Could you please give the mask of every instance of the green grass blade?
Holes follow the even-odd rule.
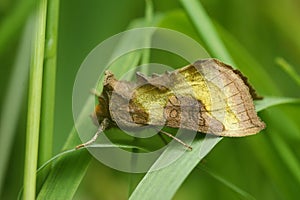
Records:
[[[52,154],[54,119],[55,97],[56,68],[57,54],[57,35],[58,29],[59,7],[59,0],[52,0],[48,1],[47,12],[46,36],[45,47],[44,75],[43,80],[42,108],[41,121],[41,129],[39,149],[39,166],[50,158],[51,158]]]
[[[202,153],[203,157],[222,139],[218,138],[208,138],[211,140],[198,141],[193,144],[193,151],[179,159],[171,165],[161,170],[147,173],[130,197],[131,200],[140,199],[154,199],[162,197],[165,199],[171,199],[174,195],[180,186],[193,169],[201,159],[199,159],[197,150],[198,150],[202,147]],[[223,45],[221,40],[215,30],[212,23],[207,16],[199,3],[195,1],[187,1],[181,0],[182,3],[204,41],[209,48],[213,55],[225,60],[227,62],[234,64],[231,58]],[[267,101],[263,103],[265,109],[269,106],[265,104],[271,103]],[[217,43],[221,43],[217,45],[213,45]],[[273,101],[273,105],[277,105]],[[162,157],[165,155],[163,153]],[[262,109],[263,107],[259,108]]]
[[[88,151],[81,151],[73,155],[60,157],[54,165],[41,188],[38,195],[38,199],[66,199],[64,200],[72,199],[75,193],[85,174],[91,160],[91,156]],[[110,70],[116,71],[115,76],[120,76],[121,75],[131,68],[137,65],[141,57],[142,51],[135,51],[127,54],[116,61],[110,66]],[[79,144],[83,142],[79,140],[75,127],[73,128],[68,139],[65,144],[63,149],[69,149],[73,148]],[[132,40],[127,41],[124,37],[116,47],[116,51],[119,48],[123,48],[122,45],[126,45],[130,42],[132,42]],[[97,88],[98,89],[102,88],[102,80],[101,82]],[[83,108],[82,112],[88,112]],[[68,192],[64,192],[67,188]],[[139,25],[141,23],[136,23]],[[122,68],[119,67],[122,66]]]
[[[258,62],[245,48],[236,38],[216,22],[216,27],[226,46],[228,50],[233,57],[239,68],[249,79],[250,83],[253,84],[254,88],[258,90],[259,94],[263,95],[264,94],[281,95],[276,85],[276,81],[272,79],[269,72],[265,68],[265,67]]]
[[[275,134],[271,137],[271,139],[272,141],[276,148],[276,149],[282,160],[284,160],[287,166],[293,175],[296,180],[297,180],[299,185],[300,185],[300,164],[298,159],[287,145],[283,139],[279,135]]]
[[[280,135],[274,134],[270,138],[275,146],[277,151],[280,156],[285,162],[292,173],[300,185],[300,165],[298,161],[298,160],[294,154],[286,144],[283,139],[278,136]],[[256,101],[256,107],[257,111],[263,110],[273,106],[284,104],[295,103],[300,103],[300,99],[295,98],[273,97],[266,97],[261,101]]]
[[[255,200],[255,198],[251,195],[238,187],[235,185],[226,180],[220,176],[213,172],[208,168],[205,166],[200,164],[197,168],[204,171],[205,172],[223,184],[242,197],[242,199],[253,200]]]
[[[190,152],[186,152],[178,159],[174,162],[168,166],[159,170],[155,171],[148,172],[136,188],[132,194],[129,199],[132,200],[145,199],[143,200],[161,199],[162,196],[165,199],[171,199],[186,178],[197,165],[201,160],[222,138],[210,137],[206,137],[205,139],[196,141],[192,143],[193,150]],[[159,165],[159,163],[172,154],[172,149],[170,150],[167,149],[154,164],[154,166]]]
[[[195,141],[192,146],[194,151],[186,153],[172,164],[160,170],[147,173],[137,187],[130,197],[131,200],[140,199],[156,199],[163,196],[166,199],[171,199],[182,183],[198,163],[222,138],[211,137],[207,137],[203,140]],[[198,1],[188,1],[182,0],[181,2],[192,20],[198,31],[203,38],[205,42],[212,54],[234,65],[234,63],[217,34],[212,23],[200,4]],[[154,165],[170,153],[169,151],[165,151]],[[198,19],[202,19],[200,24]],[[200,153],[200,159],[198,158]]]
[[[43,172],[43,170],[53,162],[57,160],[54,165],[54,168],[51,172],[48,178],[39,194],[37,199],[72,199],[73,194],[76,192],[77,188],[81,181],[87,169],[90,158],[85,148],[88,147],[84,147],[84,148],[77,150],[75,148],[64,151],[60,153],[53,157],[42,165],[37,171],[37,173]],[[109,144],[96,144],[92,145],[89,145],[88,148],[116,148],[134,149],[138,149],[143,152],[148,152],[148,150],[141,147],[137,146],[118,144],[113,145]],[[72,168],[76,170],[70,169],[70,164],[75,164]],[[79,164],[84,161],[84,166]],[[66,188],[68,188],[68,192],[65,192]]]
[[[277,195],[283,199],[293,199],[293,196],[295,196],[298,186],[296,185],[293,177],[289,176],[288,168],[286,167],[286,163],[282,163],[279,156],[275,152],[267,137],[258,137],[254,138],[249,136],[246,141],[249,148],[252,153],[255,157],[257,163],[264,172],[269,180],[266,182],[271,182],[276,188]],[[273,131],[271,131],[272,136],[278,134]],[[286,172],[283,174],[279,172]]]
[[[298,98],[279,97],[264,97],[264,99],[263,100],[255,101],[256,109],[258,111],[260,111],[268,108],[274,106],[282,104],[297,103],[299,103],[300,101],[300,99]]]
[[[140,22],[132,22],[135,23],[141,23],[142,27],[145,27],[156,26],[156,24],[153,15],[153,4],[152,0],[146,0],[145,12],[145,16],[144,19],[136,20]],[[129,178],[128,197],[129,197],[142,178],[141,174],[130,173]],[[148,64],[150,61],[151,53],[151,49],[150,49],[144,48],[146,49],[142,49],[140,65]],[[145,46],[151,46],[151,41],[152,35],[153,34],[149,33],[144,37],[144,41]],[[148,67],[144,67],[140,69],[140,72],[147,74],[148,72]],[[135,167],[135,162],[137,161],[133,156],[131,159],[131,165]],[[137,143],[140,139],[141,138],[134,138],[133,143]],[[132,152],[137,153],[140,151],[137,149],[133,149]]]
[[[287,137],[290,135],[298,135],[297,122],[290,114],[282,110],[276,109],[276,115],[269,116],[266,132],[270,133],[270,138],[271,142],[266,139],[266,137],[258,137],[253,142],[251,137],[248,144],[251,149],[264,170],[265,170],[267,175],[278,188],[278,193],[291,198],[295,189],[290,186],[299,182],[293,182],[288,179],[294,179],[287,175],[279,173],[283,169],[280,167],[286,167],[286,170],[291,170],[288,174],[291,172],[296,179],[295,170],[293,173],[292,169],[296,169],[295,166],[300,165],[290,159],[288,159],[281,153],[274,153],[274,150],[279,152],[281,148],[285,148],[289,152],[293,151],[285,143],[286,138],[281,137],[282,141],[281,141],[284,145],[283,147],[279,146],[281,144],[275,142],[273,137],[280,137],[273,135],[280,135],[279,131],[275,126],[285,124],[284,130]],[[249,75],[249,80],[257,86],[256,88],[263,93],[280,95],[280,92],[276,85],[276,82],[262,66],[254,60],[251,56],[239,43],[239,42],[220,26],[217,26],[219,31],[229,50],[235,57],[236,62],[242,67],[242,71]],[[288,103],[299,103],[299,100],[295,98],[283,97],[270,97],[266,96],[262,101],[257,101],[255,102],[257,110],[261,110],[276,105]],[[271,124],[272,119],[281,123]],[[294,157],[294,155],[290,153],[290,157]],[[287,160],[292,162],[282,162]]]
[[[28,78],[28,74],[30,59],[30,51],[27,50],[30,49],[32,33],[33,23],[32,19],[29,19],[24,29],[23,34],[20,45],[15,62],[13,68],[12,76],[11,76],[7,92],[4,96],[4,101],[2,106],[2,110],[0,120],[0,195],[3,190],[3,182],[4,180],[9,158],[11,153],[11,150],[15,136],[17,125],[21,111],[22,106],[25,92],[27,88],[27,82]]]
[[[195,0],[180,0],[181,3],[185,9],[185,10],[191,19],[198,32],[201,36],[207,47],[212,56],[216,57],[224,61],[225,62],[229,63],[233,66],[236,66],[232,58],[226,49],[222,41],[218,35],[216,30],[208,15],[207,14],[199,1]]]
[[[74,149],[76,145],[80,144],[81,142],[78,137],[76,130],[73,128],[68,139],[65,144],[64,149],[69,149],[57,155],[43,165],[42,165],[41,169],[43,168],[54,160],[57,159],[52,168],[38,195],[37,199],[72,199],[75,193],[85,174],[91,160],[91,156],[88,151],[84,150],[79,150],[77,151]],[[124,148],[136,148],[144,152],[149,151],[140,147],[129,145],[115,145]],[[98,145],[97,144],[89,146],[95,148],[107,148],[112,146],[106,145]],[[69,192],[65,192],[66,189]]]
[[[46,0],[40,0],[35,18],[36,22],[35,27],[34,41],[32,59],[30,70],[29,82],[28,109],[26,137],[25,159],[24,174],[24,199],[29,199],[27,200],[35,199],[36,185],[36,174],[38,154],[38,144],[40,125],[40,111],[41,107],[42,85],[43,70],[44,52],[45,35],[46,17]]]
[[[278,58],[277,57],[276,62],[290,77],[300,86],[300,75],[298,74],[297,73],[293,66],[290,65],[287,61],[282,58]]]
[[[34,7],[34,4],[36,0],[28,0],[26,1],[22,1],[18,3],[16,3],[16,7],[13,10],[2,22],[0,26],[0,55],[6,49],[6,45],[10,42],[13,36],[16,36],[17,33],[21,28],[24,24],[28,18],[28,16],[31,11]]]
[[[133,200],[138,199],[156,199],[162,197],[165,199],[171,199],[177,190],[188,175],[203,157],[213,149],[213,147],[223,138],[207,137],[203,140],[195,141],[192,146],[194,151],[187,153],[170,165],[160,170],[147,173],[129,198]],[[225,61],[234,65],[233,61],[219,37],[212,23],[199,2],[192,0],[189,1],[185,0],[181,0],[181,2],[196,28],[198,32],[199,32],[208,48],[213,55]],[[160,157],[157,162],[169,153],[167,150]],[[199,157],[199,152],[200,154],[200,160]]]
[[[66,199],[64,200],[72,199],[89,165],[91,157],[87,150],[83,150],[75,153],[64,155],[58,158],[56,162],[54,163],[52,168],[50,172],[42,186],[38,194],[37,199]],[[80,143],[80,141],[77,135],[75,128],[73,128],[68,139],[65,144],[64,149],[74,149],[75,146]],[[69,151],[72,152],[72,150]]]
[[[153,4],[152,0],[146,0],[145,18],[145,20],[143,20],[145,23],[144,27],[145,26],[151,26],[153,22]],[[150,57],[150,49],[143,49],[143,52],[141,60],[141,64],[145,64],[149,63]],[[145,43],[148,47],[151,42],[151,35],[149,35],[145,38]],[[142,69],[140,70],[144,70],[146,69]],[[145,70],[144,72],[146,73]]]
[[[67,150],[64,151],[54,156],[45,162],[44,163],[43,165],[38,168],[37,173],[43,172],[41,171],[52,163],[57,159],[63,156],[65,156],[75,152],[82,151],[83,149],[90,148],[116,148],[133,149],[137,149],[143,152],[148,152],[150,151],[142,147],[130,145],[118,144],[90,144],[92,145],[85,146],[79,149],[78,150],[74,148]]]
[[[180,186],[195,167],[214,147],[222,138],[214,137],[206,137],[202,140],[195,141],[192,146],[193,148],[192,152],[187,152],[180,158],[170,165],[160,170],[147,173],[137,187],[130,197],[130,200],[147,199],[157,199],[163,196],[165,200],[166,199],[172,199],[176,192]],[[264,106],[259,107],[260,110],[283,103],[289,103],[292,101],[284,101],[283,98],[278,98],[282,101],[263,101]],[[167,158],[170,152],[164,152],[161,156],[157,161],[158,162],[166,156]],[[156,165],[157,163],[153,164]]]
[[[275,27],[276,27],[276,31],[281,34],[281,37],[286,38],[284,39],[289,40],[289,43],[293,45],[292,50],[293,48],[293,52],[297,55],[297,51],[298,53],[300,49],[300,38],[296,36],[300,35],[300,27],[299,20],[298,20],[300,16],[299,13],[298,6],[294,6],[297,5],[294,1],[285,1],[281,0],[283,1],[279,1],[275,4],[269,4],[273,1],[262,1],[261,8],[265,8],[268,7],[268,9],[261,9],[264,14],[263,18],[267,18],[271,24]],[[287,26],[287,21],[288,23],[288,29]]]

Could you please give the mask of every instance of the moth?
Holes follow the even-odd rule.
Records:
[[[246,77],[242,75],[240,71],[234,69],[230,66],[216,59],[203,59],[176,70],[159,75],[154,73],[150,78],[138,72],[136,72],[136,82],[120,81],[116,79],[113,73],[106,71],[104,81],[102,94],[98,96],[98,104],[92,117],[94,121],[99,127],[96,133],[92,139],[76,147],[79,148],[93,143],[101,132],[112,127],[128,128],[132,129],[145,126],[165,126],[175,128],[181,128],[218,136],[239,137],[255,134],[265,128],[265,124],[257,115],[253,101],[260,98],[252,87],[247,81]],[[191,147],[172,135],[164,131],[160,130],[159,132],[165,134],[191,149]]]

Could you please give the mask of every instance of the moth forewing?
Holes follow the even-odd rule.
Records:
[[[224,97],[221,108],[225,114],[222,119],[217,117],[219,117],[213,109],[210,113],[214,118],[215,116],[217,120],[223,123],[224,127],[223,131],[219,133],[212,133],[217,135],[226,136],[237,137],[255,134],[265,128],[265,125],[260,119],[257,115],[253,101],[257,96],[254,90],[247,81],[247,79],[238,70],[234,70],[231,66],[225,64],[215,59],[209,59],[207,60],[197,61],[194,65],[200,72],[205,78],[208,83],[217,87]],[[218,102],[214,103],[218,105]]]
[[[112,73],[107,71],[105,76],[103,92],[99,98],[99,103],[95,110],[96,116],[100,125],[93,139],[79,146],[85,146],[95,141],[100,132],[112,126],[117,126],[120,128],[133,128],[144,126],[168,126],[174,128],[181,128],[214,135],[223,136],[238,137],[255,134],[265,128],[265,124],[258,117],[252,100],[258,98],[254,90],[249,84],[244,76],[238,71],[216,59],[204,59],[182,68],[159,75],[156,74],[150,77],[137,72],[137,82],[120,81],[116,79]],[[188,148],[191,147],[178,139],[175,139]]]

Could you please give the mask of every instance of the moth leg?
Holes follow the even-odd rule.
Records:
[[[158,134],[161,139],[166,146],[168,143],[168,142],[163,136],[161,132],[158,133]]]
[[[107,128],[109,124],[109,121],[106,117],[101,123],[98,129],[93,137],[88,141],[82,144],[76,146],[75,149],[79,149],[83,147],[85,147],[95,142],[99,135],[101,133]]]
[[[190,150],[192,150],[192,147],[185,143],[181,140],[180,139],[175,137],[171,134],[165,131],[156,129],[161,133],[167,135],[169,137],[170,137],[181,144],[186,147]]]

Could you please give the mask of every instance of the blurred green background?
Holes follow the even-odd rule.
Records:
[[[206,11],[215,24],[226,46],[241,69],[261,96],[275,96],[300,97],[299,85],[276,63],[276,58],[281,57],[288,61],[300,75],[300,0],[258,0],[246,1],[230,0],[226,1],[218,0],[200,0]],[[296,199],[300,194],[299,167],[300,153],[299,144],[300,140],[299,105],[281,105],[259,113],[267,125],[266,131],[251,137],[234,139],[229,138],[223,139],[203,161],[204,165],[225,179],[258,199]],[[98,44],[105,39],[126,29],[131,21],[145,16],[145,2],[140,0],[115,1],[91,0],[87,1],[71,0],[62,0],[60,4],[60,10],[56,91],[55,122],[53,148],[53,155],[59,153],[74,123],[72,115],[72,91],[76,73],[87,54]],[[128,188],[129,174],[117,171],[103,165],[99,162],[93,160],[85,177],[79,187],[74,199],[126,199],[128,195]],[[24,94],[22,106],[10,152],[0,152],[0,155],[9,154],[9,160],[5,173],[2,192],[0,199],[15,199],[22,184],[23,175],[27,98]],[[239,195],[232,191],[228,187],[205,172],[195,169],[177,192],[173,199],[240,199]],[[202,40],[185,14],[182,6],[179,2],[172,0],[158,1],[153,1],[155,14],[159,13],[164,14],[163,21],[158,25],[178,30],[200,41]],[[0,107],[3,111],[3,100],[7,92],[9,80],[16,57],[25,20],[23,20],[0,51],[1,66],[0,71]],[[13,10],[21,4],[22,0],[0,0],[0,29],[2,22],[10,18]],[[254,69],[243,68],[243,64],[250,60],[263,68],[273,84],[266,85],[263,79],[256,77]],[[164,63],[176,64],[155,52],[150,59]],[[0,133],[1,137],[6,133]]]

